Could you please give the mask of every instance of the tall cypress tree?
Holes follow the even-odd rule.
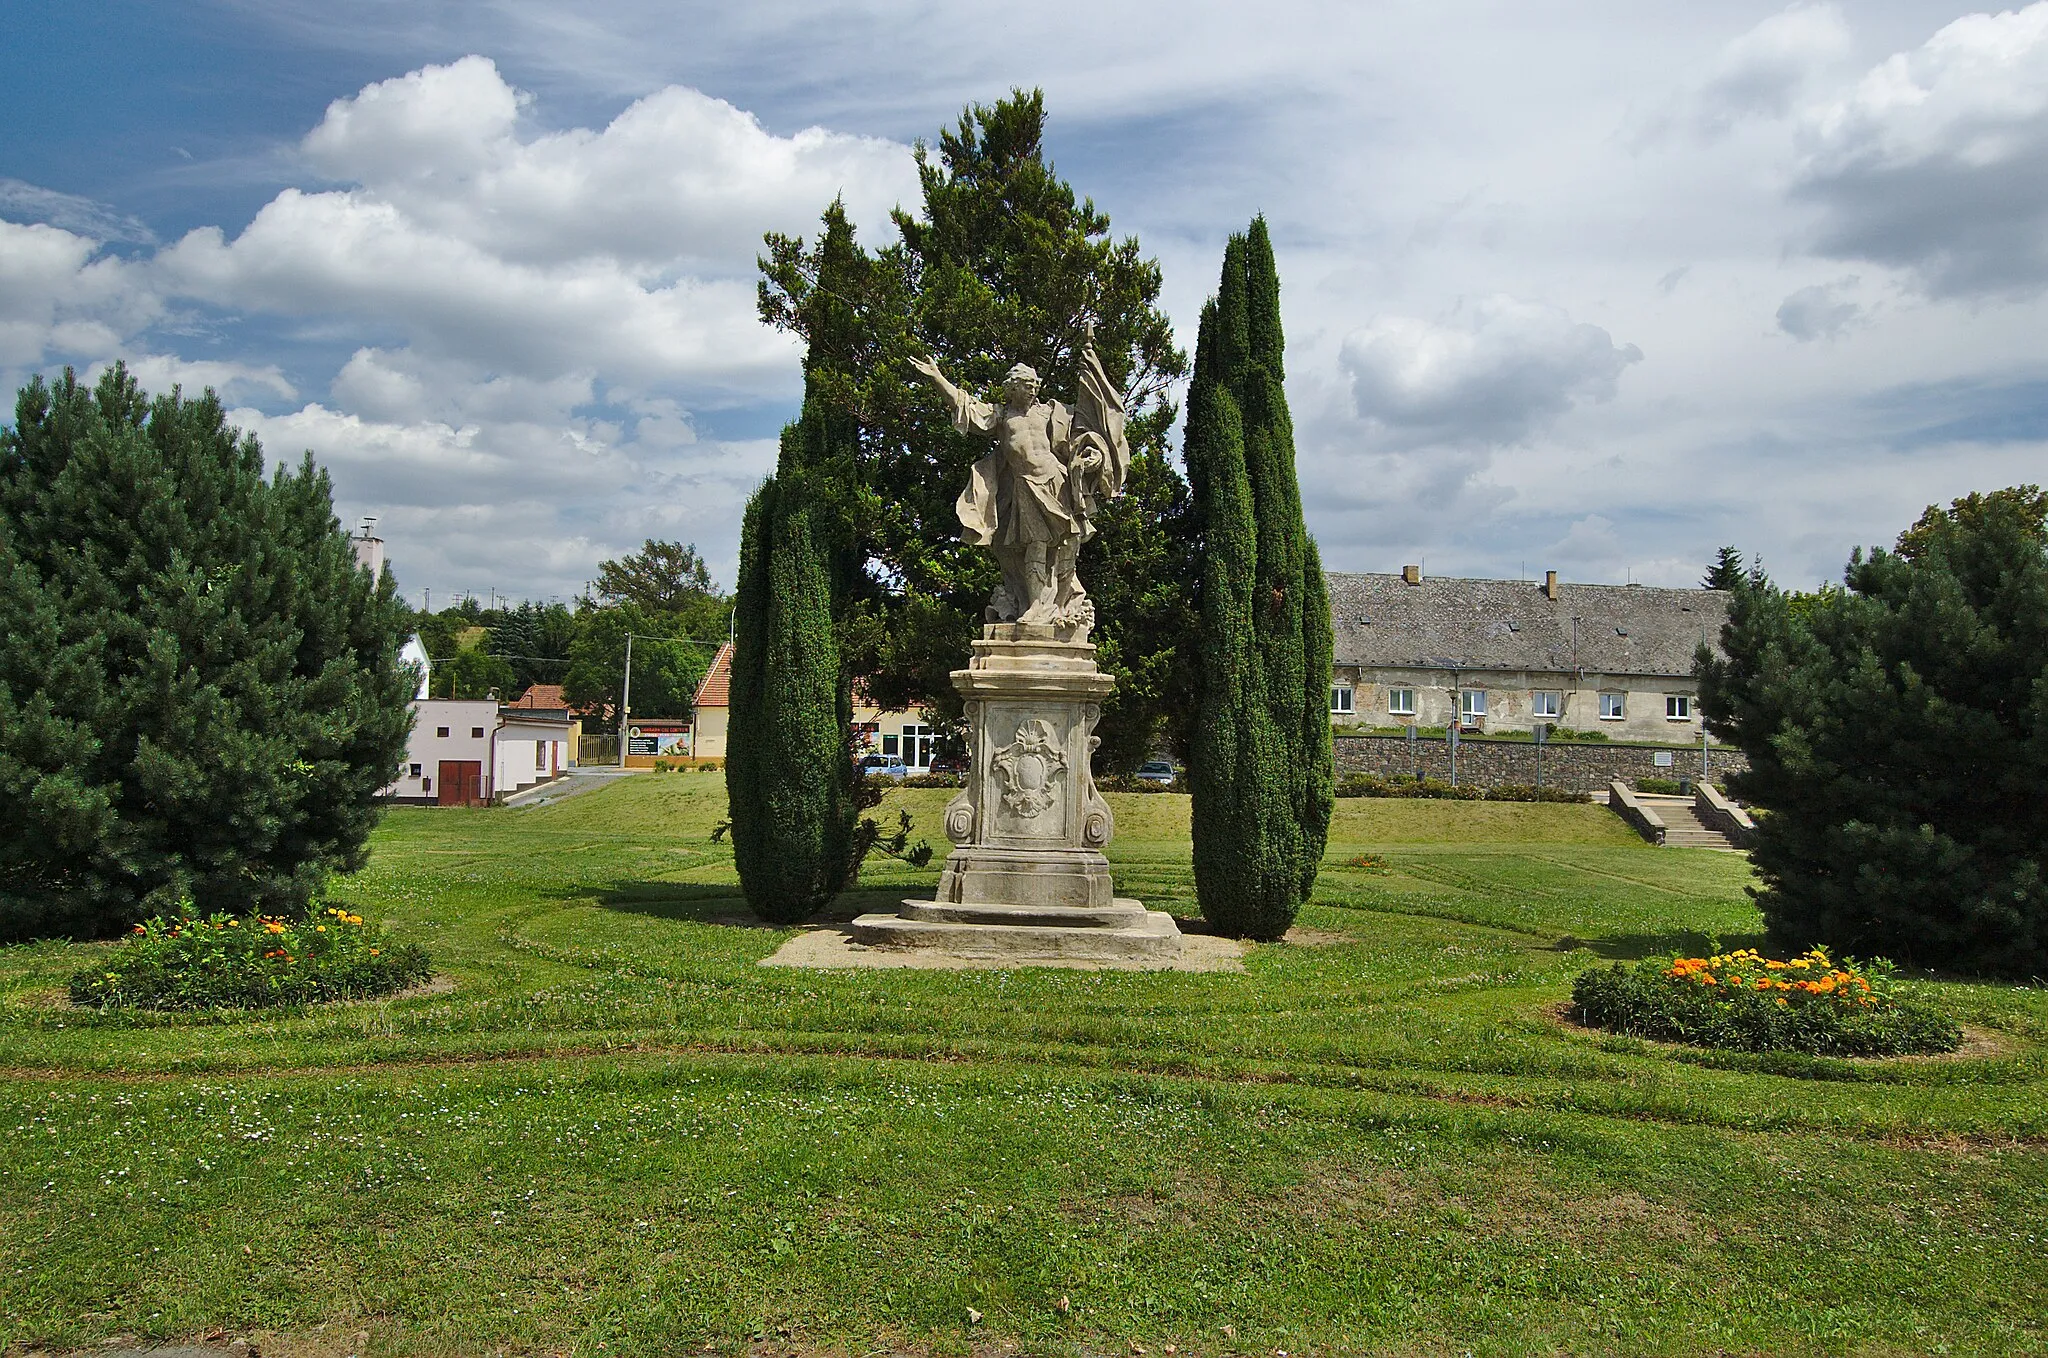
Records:
[[[1190,394],[1186,457],[1203,533],[1202,695],[1192,771],[1196,886],[1205,917],[1228,933],[1264,939],[1281,936],[1311,892],[1326,842],[1333,793],[1327,692],[1332,646],[1328,601],[1317,549],[1305,531],[1284,385],[1284,345],[1277,274],[1265,222],[1260,218],[1227,245],[1218,297],[1204,309]]]
[[[754,912],[772,923],[792,923],[807,916],[837,895],[848,875],[854,812],[839,653],[833,631],[831,586],[813,528],[805,458],[831,440],[824,404],[807,399],[801,418],[784,430],[777,474],[762,485],[748,506],[742,532],[732,663],[727,782],[735,858],[743,890]]]
[[[88,390],[67,373],[53,385],[36,378],[20,394],[13,428],[0,430],[0,941],[40,935],[111,933],[189,897],[201,910],[289,910],[305,905],[329,873],[360,868],[378,812],[374,799],[403,756],[415,677],[397,658],[409,617],[387,572],[377,579],[361,568],[332,510],[329,480],[310,460],[269,476],[259,443],[229,426],[215,396],[148,398],[119,365]]]

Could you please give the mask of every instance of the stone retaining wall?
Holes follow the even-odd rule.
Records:
[[[1640,777],[1657,777],[1697,782],[1701,774],[1701,750],[1694,747],[1598,742],[1581,744],[1552,743],[1540,748],[1542,785],[1598,794],[1605,791],[1610,780],[1621,779],[1633,787]],[[1444,738],[1408,740],[1399,736],[1333,736],[1336,774],[1365,773],[1389,778],[1413,776],[1419,770],[1425,777],[1448,781],[1451,775],[1449,748]],[[1460,740],[1457,761],[1457,783],[1472,786],[1533,785],[1538,782],[1538,747],[1532,742],[1467,738]],[[1709,779],[1718,782],[1732,771],[1747,769],[1746,757],[1733,748],[1713,746],[1708,755]],[[1659,754],[1670,756],[1669,766],[1656,763]]]

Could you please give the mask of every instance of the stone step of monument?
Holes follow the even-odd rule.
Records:
[[[1149,912],[1139,901],[1120,898],[1103,907],[948,902],[933,900],[905,900],[900,916],[914,921],[995,925],[1076,928],[1127,928],[1143,922]]]
[[[1037,961],[1059,960],[1138,961],[1153,959],[1165,964],[1179,955],[1182,939],[1171,915],[1139,908],[1126,927],[988,923],[909,918],[902,914],[868,914],[855,918],[849,927],[853,941],[861,946],[898,949],[935,948],[951,956],[1015,961],[1021,965]],[[906,909],[933,905],[931,901],[904,901]],[[1049,909],[1041,908],[1028,913],[1045,915]],[[985,911],[991,906],[967,907]]]

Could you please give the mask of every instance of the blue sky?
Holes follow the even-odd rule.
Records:
[[[296,0],[64,4],[0,0],[0,382],[125,359],[152,385],[214,386],[279,459],[309,447],[332,470],[344,519],[376,514],[404,589],[569,597],[610,557],[653,535],[695,541],[729,581],[739,512],[799,394],[796,351],[753,319],[753,258],[763,229],[806,231],[840,191],[871,239],[914,190],[908,144],[1019,83],[1047,89],[1055,162],[1165,266],[1167,308],[1188,340],[1227,235],[1263,210],[1279,248],[1301,471],[1312,527],[1332,568],[1493,575],[1557,568],[1570,580],[1692,581],[1720,543],[1743,545],[1794,584],[1834,576],[1852,545],[1888,541],[1929,502],[2048,474],[2048,2],[2003,12],[1950,4],[1268,4],[802,4],[306,3]]]

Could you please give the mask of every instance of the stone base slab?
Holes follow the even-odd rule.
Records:
[[[1116,900],[1109,909],[1069,909],[907,901],[901,914],[866,914],[855,919],[849,929],[854,942],[875,948],[929,950],[955,957],[1004,960],[1021,964],[1060,960],[1124,961],[1169,964],[1181,951],[1183,938],[1170,914],[1145,910],[1137,901]]]
[[[968,923],[994,925],[1113,929],[1141,926],[1150,914],[1138,901],[1119,898],[1102,907],[1077,907],[1009,904],[984,902],[963,903],[940,900],[905,900],[900,917],[920,922]]]
[[[845,925],[809,928],[791,938],[757,965],[818,970],[895,970],[998,971],[1024,968],[1099,971],[1243,972],[1246,943],[1204,934],[1184,934],[1180,951],[1168,957],[1115,958],[958,956],[931,948],[872,947],[855,941]]]
[[[952,903],[986,903],[1031,908],[1108,908],[1113,900],[1113,878],[1106,858],[1099,851],[1086,849],[998,847],[984,844],[956,847],[947,857],[936,893],[941,901]]]

